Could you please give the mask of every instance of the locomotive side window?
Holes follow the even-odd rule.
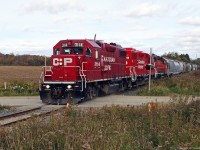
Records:
[[[83,54],[83,48],[74,48],[74,54]]]
[[[91,57],[91,53],[92,54],[90,49],[88,47],[86,50],[86,57]]]
[[[125,52],[122,48],[122,50],[120,50],[120,57],[122,57],[126,58],[126,50]]]
[[[54,50],[54,54],[57,55],[61,54],[60,53],[60,49],[58,48]]]
[[[72,54],[72,49],[70,48],[63,48],[63,54]]]

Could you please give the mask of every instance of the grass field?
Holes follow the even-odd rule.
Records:
[[[0,66],[0,96],[29,96],[38,95],[39,91],[38,93],[39,79],[42,71],[42,67],[40,66]]]
[[[8,82],[9,83],[16,80],[21,81],[27,82],[31,82],[38,83],[42,70],[42,67],[40,66],[0,66],[0,83]]]
[[[151,86],[151,90],[149,93],[148,86],[149,85],[143,86],[145,87],[140,88],[136,94],[138,95],[145,96],[143,95],[156,96],[171,96],[175,94],[182,95],[187,95],[200,96],[200,70],[196,71],[195,71],[187,73],[181,74],[174,76],[171,78],[166,78],[158,80],[153,80]]]

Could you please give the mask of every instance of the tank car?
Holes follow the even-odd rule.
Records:
[[[175,61],[164,57],[162,57],[166,60],[167,64],[167,75],[170,76],[171,76],[177,73],[175,63]]]
[[[96,96],[100,94],[107,94],[123,89],[124,83],[126,79],[126,51],[121,46],[114,43],[105,43],[101,41],[85,39],[68,39],[59,41],[53,48],[53,54],[51,57],[51,66],[44,66],[43,69],[40,80],[40,86],[39,90],[40,94],[40,98],[43,103],[60,104],[65,104],[69,102],[77,103],[83,100],[87,99],[91,99]]]

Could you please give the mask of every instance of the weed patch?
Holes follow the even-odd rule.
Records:
[[[156,80],[152,81],[151,85],[151,89],[149,93],[148,88],[147,86],[146,86],[140,89],[136,94],[138,95],[142,95],[163,96],[170,96],[174,94],[187,95],[189,95],[200,96],[200,71],[194,71],[196,72],[187,73],[175,76],[171,78],[167,78],[159,80]]]
[[[6,88],[2,85],[0,88],[0,96],[31,96],[38,95],[38,84],[33,82],[26,82],[22,80],[16,80],[14,81],[13,81],[7,84]]]
[[[0,141],[1,139],[0,148],[3,149],[78,149],[152,149],[167,149],[194,148],[200,148],[200,123],[198,122],[200,110],[199,109],[200,100],[190,102],[186,99],[180,97],[176,97],[171,103],[165,105],[156,103],[154,108],[149,112],[147,105],[137,106],[129,106],[125,107],[117,106],[105,107],[101,109],[93,108],[86,111],[82,111],[71,108],[69,111],[65,112],[66,111],[61,112],[59,116],[52,115],[49,119],[44,121],[40,118],[36,118],[22,124],[19,124],[9,131],[0,130]]]

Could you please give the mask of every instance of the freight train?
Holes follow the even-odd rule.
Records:
[[[85,100],[91,99],[100,95],[106,95],[115,92],[133,88],[145,83],[149,77],[154,78],[159,78],[197,69],[197,66],[161,57],[154,54],[151,55],[140,50],[137,50],[133,48],[123,48],[122,46],[115,43],[106,43],[100,40],[80,39],[68,39],[59,41],[53,48],[53,53],[51,57],[51,65],[43,67],[41,76],[39,89],[40,97],[43,103],[54,104],[78,103]]]

